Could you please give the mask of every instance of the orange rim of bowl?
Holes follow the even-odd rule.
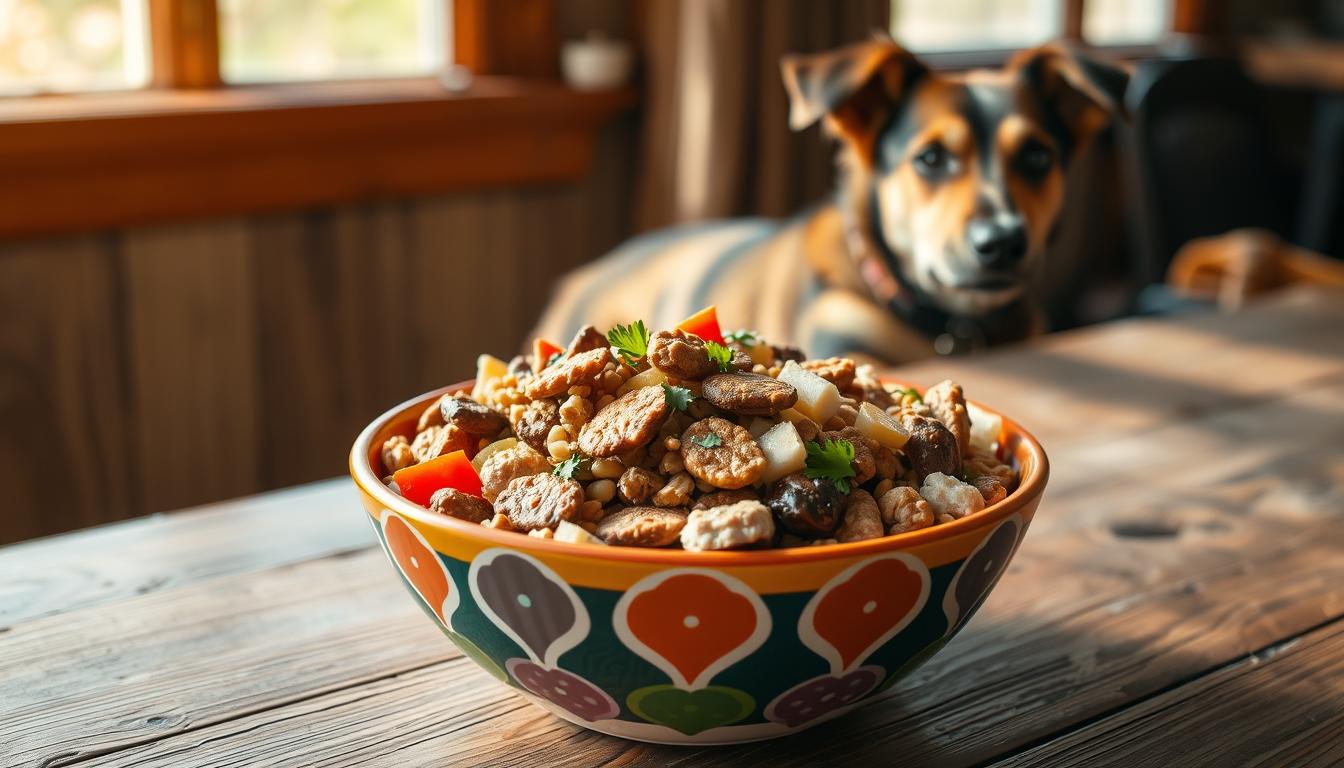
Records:
[[[695,552],[686,550],[608,546],[560,542],[492,528],[432,512],[392,492],[372,469],[373,441],[391,423],[408,415],[417,416],[431,403],[445,394],[471,390],[472,381],[455,384],[412,398],[386,411],[363,430],[353,445],[350,457],[350,474],[361,491],[375,499],[383,507],[423,525],[475,541],[530,552],[572,556],[580,554],[599,560],[679,567],[752,567],[855,557],[909,549],[993,525],[1017,512],[1042,494],[1049,475],[1048,459],[1038,440],[1010,418],[973,400],[975,406],[1002,419],[1001,444],[1016,436],[1026,451],[1028,462],[1018,461],[1024,474],[1017,489],[1004,500],[964,518],[918,530],[854,542],[812,546],[750,550]],[[883,383],[909,386],[904,382],[883,376]]]

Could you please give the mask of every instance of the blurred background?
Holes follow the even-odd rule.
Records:
[[[0,486],[6,491],[0,543],[342,475],[348,446],[365,422],[403,398],[468,376],[479,351],[508,355],[521,347],[557,276],[647,229],[712,217],[790,214],[829,195],[833,183],[832,151],[817,130],[790,134],[777,60],[786,51],[823,51],[885,30],[940,70],[998,66],[1016,49],[1059,38],[1092,56],[1135,67],[1121,97],[1131,120],[1113,126],[1074,169],[1067,214],[1053,247],[1085,254],[1050,316],[1056,330],[1165,308],[1161,284],[1172,255],[1194,238],[1252,226],[1336,259],[1344,250],[1344,2],[1336,0],[640,0],[0,0]]]

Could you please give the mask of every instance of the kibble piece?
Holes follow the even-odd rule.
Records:
[[[961,481],[954,477],[941,473],[932,473],[924,479],[919,492],[938,516],[949,515],[955,518],[961,518],[983,509],[985,505],[984,498],[976,487]]]
[[[514,427],[515,432],[521,440],[540,453],[547,451],[547,438],[551,430],[560,423],[558,405],[551,399],[533,400],[522,413]]]
[[[416,463],[416,458],[406,437],[399,435],[394,435],[386,440],[381,449],[380,454],[385,472],[390,474]]]
[[[483,498],[462,492],[452,488],[443,488],[434,492],[430,498],[429,509],[436,513],[476,523],[491,519],[495,513],[492,505]]]
[[[824,359],[809,360],[801,363],[802,368],[818,375],[835,385],[839,390],[846,390],[850,388],[854,381],[856,373],[856,365],[852,359],[846,358],[833,357]]]
[[[577,332],[566,349],[566,358],[571,358],[582,353],[610,347],[605,335],[595,327],[591,325],[586,325]]]
[[[962,387],[951,380],[946,380],[927,389],[923,396],[924,402],[928,405],[934,416],[946,426],[956,439],[959,456],[966,456],[970,454],[971,423]]]
[[[449,424],[441,426],[432,426],[419,433],[410,446],[417,461],[422,463],[457,450],[474,450],[477,442],[476,438],[453,425]]]
[[[604,347],[579,354],[545,368],[533,378],[528,380],[525,386],[525,393],[529,398],[536,399],[555,396],[598,375],[611,359],[610,350]]]
[[[697,336],[681,330],[659,331],[651,336],[648,348],[648,359],[651,365],[665,375],[679,379],[699,381],[718,371],[718,364],[708,357],[705,342]]]
[[[759,501],[759,495],[753,490],[744,487],[743,489],[725,490],[704,494],[698,498],[692,508],[693,510],[708,509],[721,506],[725,506],[743,501]]]
[[[583,427],[579,434],[578,443],[581,450],[590,457],[612,457],[644,445],[656,436],[669,410],[664,391],[659,387],[644,387],[627,393],[596,413]]]
[[[934,524],[936,516],[931,506],[919,494],[916,490],[907,486],[896,486],[878,498],[879,512],[883,523],[889,533],[894,534],[926,528]]]
[[[656,547],[666,546],[676,541],[687,520],[687,510],[661,507],[631,506],[608,515],[599,522],[596,535],[608,544],[625,546]]]
[[[719,417],[713,417],[694,422],[681,436],[681,451],[687,471],[697,479],[722,489],[737,489],[755,483],[764,473],[767,463],[762,451],[747,429]]]
[[[653,497],[654,505],[661,507],[684,507],[689,503],[691,494],[695,488],[695,482],[688,473],[683,471],[670,479]]]
[[[576,481],[562,478],[550,473],[515,477],[494,501],[494,510],[506,514],[516,529],[530,531],[553,527],[562,520],[574,521],[584,500],[583,488]]]
[[[770,509],[760,502],[747,500],[727,505],[692,511],[680,533],[680,538],[683,548],[690,551],[728,550],[766,544],[774,537],[775,529]]]
[[[938,419],[918,415],[909,410],[901,412],[900,422],[910,436],[903,449],[919,482],[932,473],[956,474],[961,465],[961,457],[956,437]]]
[[[552,468],[546,458],[528,445],[523,444],[497,452],[484,462],[480,471],[484,498],[493,501],[517,478],[551,472]]]
[[[629,504],[638,505],[646,504],[665,484],[664,479],[654,471],[639,467],[630,467],[623,472],[618,481],[618,493],[620,498]]]
[[[971,479],[971,483],[981,494],[986,506],[998,503],[1007,497],[1008,492],[999,478],[992,475],[981,475]]]
[[[836,540],[841,543],[877,538],[884,535],[886,530],[882,522],[877,501],[866,490],[856,489],[848,496],[844,521],[835,534]]]
[[[1002,463],[992,453],[973,450],[971,456],[964,461],[964,469],[967,476],[974,477],[989,475],[997,479],[1007,492],[1011,492],[1016,486],[1017,482],[1017,475],[1011,466]]]
[[[717,407],[735,414],[769,416],[794,405],[798,396],[797,390],[791,385],[766,375],[743,372],[710,375],[702,384],[704,398]]]
[[[445,423],[452,424],[466,432],[478,436],[495,436],[508,426],[508,421],[502,414],[487,406],[476,402],[465,395],[447,395],[439,400],[439,409]]]

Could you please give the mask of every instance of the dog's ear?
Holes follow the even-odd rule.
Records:
[[[926,73],[928,69],[911,54],[888,38],[854,45],[826,53],[810,55],[788,54],[781,59],[782,76],[790,99],[790,128],[800,131],[825,117],[831,131],[852,140],[857,140],[875,134],[878,120],[888,114],[892,107],[907,94],[914,81]]]
[[[1057,43],[1018,52],[1010,62],[1008,69],[1016,73],[1019,86],[1037,99],[1049,118],[1061,129],[1064,135],[1060,136],[1065,154],[1071,156],[1120,113],[1119,105],[1091,80],[1077,58]]]

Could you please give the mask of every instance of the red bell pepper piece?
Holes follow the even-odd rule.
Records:
[[[716,313],[716,306],[712,305],[699,311],[676,326],[677,329],[693,334],[706,341],[713,341],[721,345],[726,345]]]
[[[565,349],[546,340],[538,338],[534,340],[534,347],[532,368],[534,373],[537,373],[544,369],[552,356],[557,353],[564,353]]]
[[[409,466],[395,472],[393,477],[403,497],[422,506],[428,506],[431,497],[435,491],[447,487],[472,495],[482,496],[482,481],[464,451],[459,450],[421,463]]]

